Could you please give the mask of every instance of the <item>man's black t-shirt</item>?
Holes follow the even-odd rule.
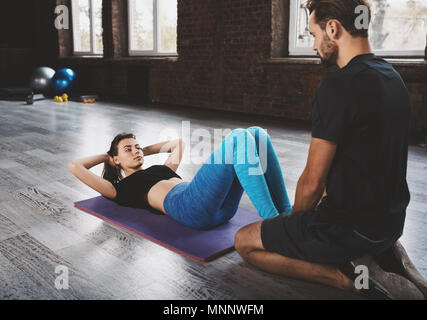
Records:
[[[312,112],[312,137],[328,140],[337,144],[337,150],[326,181],[326,196],[316,209],[319,213],[320,220],[328,223],[349,225],[361,233],[373,239],[378,239],[402,233],[408,203],[410,198],[406,178],[408,147],[408,132],[411,104],[407,89],[400,76],[389,63],[373,54],[363,54],[355,57],[342,69],[325,77],[317,87]]]

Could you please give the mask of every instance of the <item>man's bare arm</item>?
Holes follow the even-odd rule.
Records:
[[[308,157],[306,166],[298,182],[295,197],[295,201],[292,212],[305,211],[311,210],[318,204],[320,199],[325,193],[325,189],[326,179],[331,165],[336,152],[336,144],[326,140],[316,138],[312,138],[310,145]]]

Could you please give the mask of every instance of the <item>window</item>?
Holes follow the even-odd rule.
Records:
[[[316,55],[316,52],[312,50],[313,41],[313,37],[309,34],[309,11],[304,6],[306,1],[298,0],[290,0],[290,17],[289,40],[289,55]]]
[[[102,0],[72,0],[72,17],[73,27],[74,49],[74,55],[103,55],[103,42],[102,35],[103,31],[102,26]]]
[[[424,51],[426,44],[427,18],[427,1],[423,0],[371,0],[371,22],[369,28],[369,37],[372,48],[376,55],[389,56],[424,56]],[[313,55],[317,54],[311,48],[313,43],[313,39],[308,30],[308,20],[309,12],[304,6],[305,0],[291,0],[290,13],[290,18],[289,51],[290,55]]]
[[[177,0],[128,0],[129,18],[129,55],[167,55],[176,54],[177,46]]]

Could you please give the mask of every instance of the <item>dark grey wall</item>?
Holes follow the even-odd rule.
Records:
[[[56,0],[8,0],[6,1],[0,1],[0,87],[27,87],[30,74],[35,67],[45,65],[54,66],[57,55],[57,33],[54,27],[54,11]]]

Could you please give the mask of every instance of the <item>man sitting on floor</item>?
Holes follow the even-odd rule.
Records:
[[[354,283],[354,268],[349,268],[350,262],[365,255],[376,256],[392,248],[402,234],[407,206],[410,198],[406,178],[408,147],[408,132],[411,104],[407,89],[400,76],[389,63],[373,54],[368,39],[368,30],[355,12],[369,13],[365,19],[371,20],[369,5],[366,0],[309,0],[306,5],[310,12],[309,29],[314,38],[313,50],[317,52],[325,66],[338,65],[338,71],[327,75],[317,87],[312,109],[312,137],[306,166],[298,182],[292,214],[284,214],[246,226],[236,234],[235,248],[246,261],[266,271],[300,279],[314,281],[346,290],[358,291]],[[354,11],[358,5],[364,6],[362,11]]]

